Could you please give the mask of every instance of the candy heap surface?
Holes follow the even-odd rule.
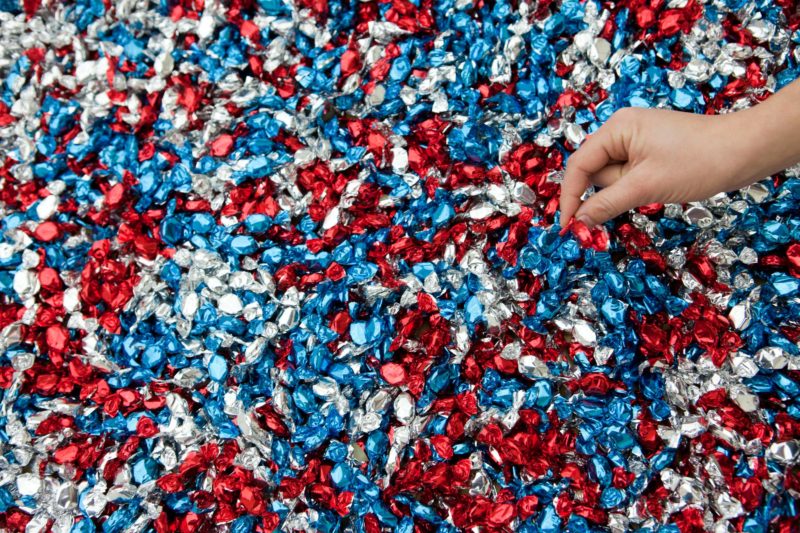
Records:
[[[560,172],[579,143],[622,106],[661,107],[715,114],[753,105],[798,76],[800,16],[791,0],[452,1],[218,0],[0,0],[0,531],[62,532],[325,531],[797,531],[800,491],[800,179],[793,169],[746,189],[692,205],[649,205],[593,231],[578,226],[561,235],[556,220]]]

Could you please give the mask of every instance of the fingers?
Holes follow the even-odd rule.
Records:
[[[625,160],[627,155],[624,149],[615,138],[614,131],[616,122],[611,121],[591,135],[569,159],[562,183],[560,201],[560,223],[563,228],[579,208],[581,204],[581,197],[592,180],[592,175],[599,175],[599,180],[610,183],[614,170],[608,171],[603,170],[613,161]]]
[[[622,177],[627,172],[627,164],[619,163],[611,164],[606,166],[599,171],[593,174],[590,179],[591,184],[595,186],[605,188],[610,186]]]
[[[626,178],[617,181],[589,197],[580,207],[575,214],[576,218],[590,227],[603,223],[629,210],[646,203],[638,185],[639,181],[636,176],[629,174]]]
[[[590,182],[590,176],[608,163],[610,159],[603,146],[601,129],[585,141],[575,153],[571,155],[568,161],[561,188],[560,203],[560,225],[565,228],[567,224],[582,203],[580,199]]]
[[[588,184],[588,180],[580,175],[571,177],[568,180],[565,173],[565,178],[562,183],[561,194],[559,202],[560,208],[560,227],[565,228],[576,211],[579,207],[581,202],[580,198]]]

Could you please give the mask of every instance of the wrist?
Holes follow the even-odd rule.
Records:
[[[731,153],[739,166],[738,179],[746,181],[741,186],[758,181],[800,162],[800,85],[795,83],[759,104],[749,109],[727,115],[728,122],[726,126],[735,148]]]
[[[763,111],[756,107],[737,112],[720,115],[712,118],[716,127],[712,129],[711,134],[717,146],[718,165],[725,182],[718,188],[730,191],[744,187],[762,179],[767,176],[772,164],[764,160],[764,147],[771,142],[766,140],[768,132],[761,126],[764,122]]]

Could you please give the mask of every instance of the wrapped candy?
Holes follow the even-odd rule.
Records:
[[[621,106],[662,107],[716,114],[751,106],[798,77],[800,17],[792,2],[675,0],[496,2],[454,0],[324,1],[177,1],[0,0],[0,345],[0,530],[69,532],[320,531],[794,531],[800,490],[800,176],[795,168],[746,189],[689,205],[648,205],[592,231],[578,222],[557,227],[559,184],[567,157]]]

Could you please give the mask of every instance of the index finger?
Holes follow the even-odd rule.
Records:
[[[611,128],[606,124],[590,135],[578,149],[568,159],[561,187],[560,204],[561,215],[559,224],[564,228],[581,204],[581,197],[589,185],[591,175],[599,171],[611,162],[617,160],[611,155],[614,151],[613,140],[610,132]]]

